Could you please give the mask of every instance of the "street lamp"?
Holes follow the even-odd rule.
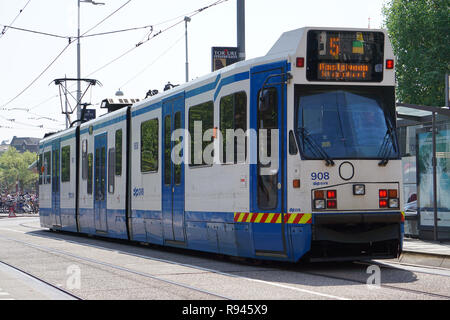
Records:
[[[81,53],[80,46],[80,4],[81,2],[90,3],[94,5],[104,5],[105,3],[96,2],[92,0],[78,0],[78,28],[77,49],[77,80],[78,78],[77,85],[77,107],[76,105],[77,113],[77,119],[78,121],[81,117],[81,85],[81,74],[80,51]]]
[[[186,82],[190,81],[189,80],[189,71],[188,54],[188,45],[187,28],[187,23],[191,21],[191,18],[186,16],[185,17],[184,19],[185,23],[185,33],[186,51]]]

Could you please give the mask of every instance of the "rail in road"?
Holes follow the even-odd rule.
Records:
[[[0,283],[4,282],[0,289],[0,301],[9,300],[44,300],[48,299],[55,300],[83,300],[79,297],[75,296],[75,295],[40,278],[34,276],[18,268],[0,261]]]
[[[80,299],[163,299],[232,300],[309,299],[388,299],[437,299],[450,300],[450,270],[414,267],[379,261],[367,264],[359,262],[334,264],[326,263],[301,265],[284,263],[253,263],[222,259],[217,255],[183,251],[171,248],[132,245],[114,241],[50,232],[40,228],[37,218],[19,218],[6,221],[0,219],[0,261],[5,262],[57,287],[62,288]],[[79,286],[71,286],[70,278],[76,273],[67,272],[71,267],[79,271]]]

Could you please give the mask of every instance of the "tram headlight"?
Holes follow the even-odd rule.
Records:
[[[314,208],[317,209],[325,209],[326,207],[325,203],[326,204],[324,199],[315,199],[314,202]]]
[[[358,185],[353,185],[353,194],[356,195],[365,195],[365,185],[363,184],[356,184]]]
[[[389,201],[389,208],[399,208],[399,199],[397,198],[390,198]]]

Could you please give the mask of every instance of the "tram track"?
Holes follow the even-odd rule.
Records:
[[[225,276],[245,279],[253,281],[276,285],[276,284],[265,281],[256,280],[236,274],[240,272],[232,271],[228,272],[211,269],[164,259],[155,258],[150,256],[137,254],[119,250],[114,250],[118,253],[154,261],[171,264],[179,266],[186,267],[198,270],[202,272],[209,272]],[[313,276],[324,277],[330,279],[344,281],[361,284],[368,284],[364,281],[349,277],[345,277],[303,270],[299,270],[297,265],[290,266],[276,264],[276,270],[281,270],[297,272]],[[385,289],[396,290],[417,295],[425,295],[430,297],[449,300],[450,296],[414,289],[406,288],[385,284],[380,284],[380,287]],[[116,266],[89,258],[80,257],[72,254],[49,248],[46,249],[61,254],[65,254],[79,259],[125,271],[142,275],[139,271],[128,270],[127,268]],[[397,271],[412,272],[407,268],[402,269],[397,267],[375,262],[355,261],[354,264],[373,265],[377,265],[381,268],[397,270]],[[202,289],[198,290],[189,286],[181,285],[193,290],[202,292],[225,299],[230,300],[231,298],[218,295]],[[449,275],[436,274],[429,271],[422,271],[415,269],[414,272],[449,277]],[[112,249],[101,245],[81,244],[95,248],[108,250]],[[316,294],[336,299],[343,298],[314,292]],[[26,224],[19,224],[23,227],[39,230],[43,230],[43,229],[25,225]],[[145,275],[166,282],[171,280],[160,279],[159,277],[151,275]],[[70,240],[65,240],[79,245],[78,242]],[[295,287],[285,286],[288,289],[296,289]],[[42,235],[41,236],[51,239],[55,239],[54,238]],[[11,240],[21,242],[23,241],[11,239]],[[35,244],[29,244],[31,246],[36,246]],[[305,292],[309,292],[307,289]],[[271,271],[275,270],[267,270]]]
[[[392,290],[396,290],[400,291],[414,294],[419,295],[426,295],[431,297],[443,299],[450,300],[450,296],[438,294],[420,290],[399,287],[385,284],[379,284],[379,287],[388,289]],[[325,277],[327,278],[336,280],[352,282],[360,284],[366,284],[367,286],[367,282],[359,280],[346,277],[337,276],[329,275],[325,275],[321,273],[309,272],[301,271],[302,273],[315,276]]]
[[[40,277],[38,277],[22,269],[5,262],[6,261],[0,261],[0,265],[1,264],[20,273],[29,277],[51,288],[63,293],[64,294],[69,296],[76,300],[85,300],[71,292],[53,284],[45,280]]]
[[[234,271],[226,272],[173,261],[146,256],[122,251],[118,250],[114,250],[115,252],[131,256],[145,259],[194,269],[204,272],[212,273],[231,278],[246,280],[252,282],[262,284],[303,293],[336,300],[349,300],[348,298],[300,288],[294,286],[286,285],[268,281],[255,279],[239,275]],[[122,271],[128,271],[132,273],[136,273],[142,276],[142,272],[130,270],[122,267],[109,264],[89,258],[80,257],[76,255],[58,250],[29,243],[21,240],[0,236],[0,239],[3,238],[7,240],[18,242],[30,247],[57,254],[61,254],[69,256],[73,258],[80,259],[89,262],[96,263],[100,265],[109,266]],[[146,276],[181,286],[193,290],[201,292],[227,300],[233,300],[233,298],[227,297],[206,291],[202,289],[198,289],[182,284],[172,282],[172,281],[146,274]],[[110,248],[87,244],[82,244],[98,249],[111,250]],[[69,240],[65,240],[79,245],[80,243]],[[44,236],[40,235],[44,238],[55,239],[51,237]]]
[[[45,246],[33,244],[28,242],[4,236],[0,236],[0,239],[11,241],[36,249],[49,253],[53,254],[66,256],[75,259],[94,264],[135,275],[150,279],[159,281],[168,284],[180,287],[214,297],[221,299],[228,300],[232,300],[232,298],[225,296],[206,290],[198,288],[178,282],[166,279],[147,273],[131,269],[117,265],[105,262],[95,259],[84,257],[60,250],[51,248]],[[39,280],[45,282],[41,279],[33,275],[29,274],[31,276]]]

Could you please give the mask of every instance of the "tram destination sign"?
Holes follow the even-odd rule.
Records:
[[[383,80],[384,38],[384,34],[380,32],[333,31],[312,30],[308,32],[307,49],[307,79],[310,81],[336,81],[349,82],[353,81],[366,82],[380,82]]]
[[[212,47],[212,72],[213,72],[220,69],[235,63],[238,62],[238,48],[236,47]]]

